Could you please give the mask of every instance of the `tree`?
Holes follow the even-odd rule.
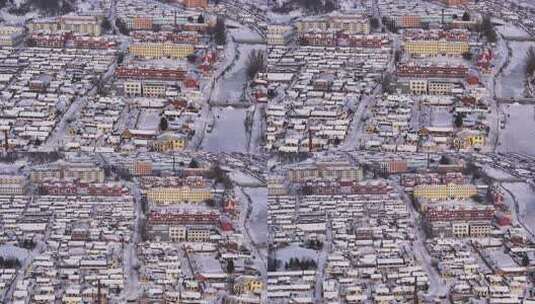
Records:
[[[393,89],[392,86],[392,76],[388,73],[383,75],[381,83],[384,92],[391,93]]]
[[[159,125],[160,130],[163,131],[167,130],[168,126],[168,122],[166,118],[165,117],[161,117]]]
[[[124,22],[120,19],[116,19],[115,23],[117,28],[118,28],[120,33],[124,35],[129,35],[129,31]]]
[[[522,266],[529,266],[530,262],[530,260],[527,254],[525,252],[522,258]]]
[[[463,115],[461,113],[457,113],[455,116],[455,122],[454,120],[455,125],[457,128],[461,128],[463,125]]]
[[[372,29],[377,29],[380,25],[380,23],[378,19],[374,17],[375,18],[371,18],[370,23],[370,27],[371,25]]]
[[[439,164],[443,165],[447,165],[450,164],[451,161],[450,160],[447,156],[443,155],[442,155],[439,161]]]
[[[226,42],[226,30],[225,21],[223,17],[218,16],[217,19],[216,23],[213,29],[213,36],[214,42],[218,45],[224,45]]]
[[[525,72],[528,77],[532,77],[534,75],[535,71],[535,49],[534,47],[530,47],[527,53],[526,58],[526,65]]]
[[[469,61],[472,60],[473,56],[471,52],[466,52],[462,54],[462,55],[464,59]]]
[[[462,21],[470,21],[471,19],[471,18],[470,14],[466,11],[465,11],[462,17]]]
[[[187,59],[189,63],[193,64],[195,63],[197,59],[197,55],[195,54],[191,54],[187,56]]]
[[[211,199],[206,199],[205,202],[207,206],[212,207],[212,208],[216,206],[216,204],[215,200],[210,198]]]
[[[104,17],[101,23],[101,27],[104,32],[109,32],[107,31],[111,30],[111,23],[108,18]]]
[[[396,64],[400,62],[402,56],[402,52],[399,50],[395,50],[394,55],[394,61]]]
[[[196,161],[198,160],[196,160],[192,158],[192,159],[189,164],[189,168],[199,168],[199,163]]]
[[[482,33],[487,39],[487,41],[491,43],[495,43],[497,40],[497,35],[494,29],[494,27],[491,21],[491,18],[487,15],[486,15],[482,17],[481,28]]]
[[[60,0],[29,0],[29,5],[39,10],[45,14],[50,15],[56,15],[60,13],[60,9],[63,10],[63,8],[60,4]]]
[[[226,267],[226,271],[229,275],[230,274],[234,273],[235,268],[234,263],[232,259],[228,260]]]
[[[249,54],[247,64],[247,75],[249,79],[253,79],[256,75],[257,73],[262,72],[265,70],[265,60],[264,53],[260,50],[252,50]]]
[[[119,64],[121,64],[124,60],[124,53],[120,52],[122,53],[118,53],[117,62]]]

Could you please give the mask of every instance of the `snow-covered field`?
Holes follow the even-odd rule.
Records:
[[[16,258],[20,261],[22,261],[26,259],[29,255],[29,253],[26,249],[18,247],[11,245],[3,245],[1,246],[0,247],[0,257],[5,258]]]
[[[512,51],[512,55],[510,59],[509,63],[497,80],[496,85],[496,95],[499,97],[522,97],[524,94],[525,70],[526,65],[525,61],[526,55],[530,47],[535,46],[535,42],[513,41],[509,41],[508,44]]]
[[[156,110],[141,110],[139,116],[140,114],[138,121],[137,128],[147,130],[154,130],[158,129],[160,120],[159,115],[160,117],[160,111]]]
[[[250,234],[253,240],[257,244],[263,244],[267,243],[267,188],[244,188],[244,190],[251,199],[252,203],[252,210],[249,218],[249,222],[248,226],[250,229]]]
[[[213,108],[213,113],[215,117],[214,127],[212,132],[205,135],[202,146],[202,150],[210,152],[245,152],[247,149],[247,136],[244,123],[246,115],[247,109],[241,108],[226,107],[224,108]]]
[[[496,27],[497,31],[506,37],[508,37],[529,38],[529,33],[528,33],[524,30],[514,25],[509,23],[504,24]]]
[[[281,261],[281,266],[284,268],[285,263],[289,261],[292,258],[297,258],[301,260],[306,259],[311,259],[317,262],[319,258],[320,251],[317,251],[313,249],[309,249],[301,247],[296,244],[292,244],[288,246],[277,250],[276,253],[276,258]]]
[[[503,187],[512,193],[515,197],[518,204],[518,215],[519,219],[532,233],[535,232],[535,193],[533,188],[529,184],[523,183],[503,183]]]
[[[501,110],[506,116],[506,122],[505,129],[500,129],[499,144],[497,148],[497,152],[515,152],[535,155],[535,107],[532,105],[509,104],[501,106]]]
[[[505,180],[516,179],[514,176],[506,172],[496,168],[490,167],[487,167],[483,168],[484,173],[488,175],[491,178],[497,180]]]

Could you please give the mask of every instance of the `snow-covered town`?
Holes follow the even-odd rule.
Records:
[[[0,0],[0,303],[101,304],[105,303],[172,304],[230,304],[463,303],[522,304],[535,302],[535,2],[525,0]]]

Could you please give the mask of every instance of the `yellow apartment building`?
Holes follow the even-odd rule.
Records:
[[[404,43],[405,50],[412,55],[430,55],[434,56],[443,54],[446,55],[461,55],[470,51],[470,49],[468,41],[459,41],[437,40],[409,40]]]
[[[194,49],[193,45],[187,44],[178,44],[166,42],[162,43],[150,42],[138,42],[132,44],[129,49],[129,52],[135,56],[139,57],[150,58],[162,58],[167,57],[171,58],[180,59],[184,58],[193,53]]]
[[[414,194],[415,198],[433,200],[461,199],[467,199],[478,193],[477,192],[476,186],[471,184],[449,184],[445,185],[419,185],[414,188]]]
[[[201,202],[213,198],[213,194],[211,190],[203,188],[193,188],[186,186],[181,187],[160,187],[151,189],[147,191],[147,197],[150,201],[155,203],[162,204],[185,203],[185,202],[196,203]]]

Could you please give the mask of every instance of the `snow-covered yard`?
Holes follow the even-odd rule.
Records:
[[[518,214],[517,214],[519,221],[521,221],[525,227],[531,231],[531,233],[535,232],[535,192],[533,188],[529,184],[525,183],[503,183],[502,186],[512,194],[518,205]]]
[[[509,41],[508,44],[512,52],[509,62],[507,66],[498,78],[496,84],[496,95],[500,97],[520,97],[524,96],[525,71],[526,63],[525,61],[527,53],[530,47],[535,46],[535,42],[515,41]]]
[[[202,145],[202,150],[210,152],[245,152],[247,149],[247,136],[244,123],[246,115],[247,109],[241,108],[226,107],[224,108],[213,108],[215,120],[212,132],[205,135]]]
[[[268,234],[267,225],[267,188],[244,188],[244,190],[251,199],[252,205],[252,210],[248,220],[249,221],[248,226],[250,229],[250,234],[253,240],[257,244],[265,244],[267,241],[267,232]]]
[[[505,115],[505,129],[500,129],[499,144],[496,151],[500,152],[515,152],[535,155],[535,107],[531,105],[510,104],[512,105],[502,105],[501,110]]]

